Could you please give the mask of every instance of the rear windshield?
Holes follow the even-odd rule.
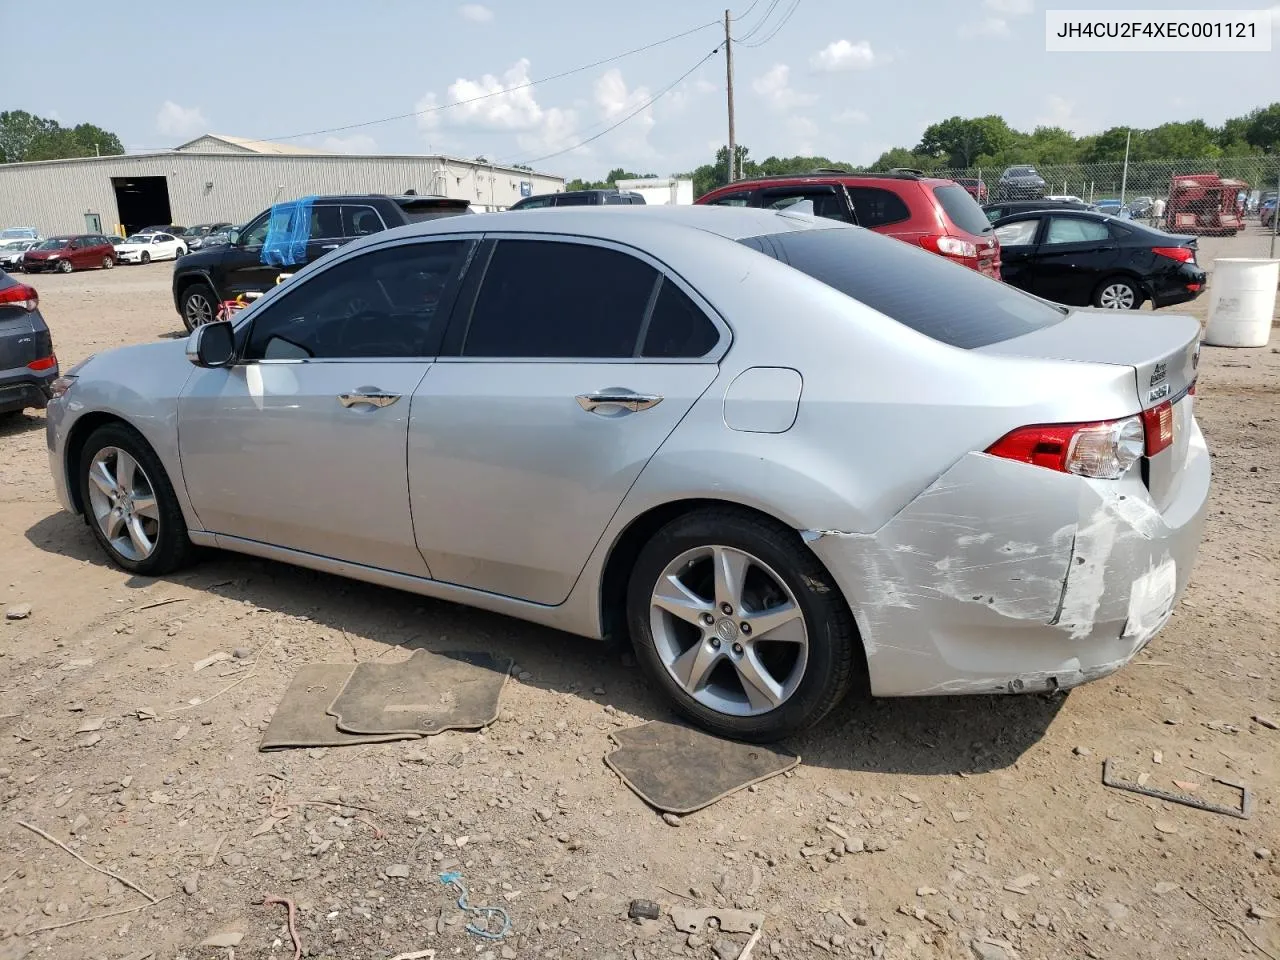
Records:
[[[990,232],[992,228],[988,219],[981,207],[967,190],[958,185],[945,185],[933,188],[935,195],[941,204],[947,216],[956,227],[971,234],[979,235]]]
[[[1067,311],[904,242],[857,227],[786,232],[742,241],[746,245],[770,255],[883,314],[935,340],[963,349],[972,349],[1011,339],[1060,322]]]
[[[423,222],[445,217],[467,214],[472,212],[468,203],[462,200],[427,200],[403,202],[399,203],[409,223]]]

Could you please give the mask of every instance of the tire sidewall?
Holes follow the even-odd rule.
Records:
[[[834,629],[842,612],[838,592],[816,559],[796,555],[804,546],[780,547],[775,536],[750,534],[750,521],[743,519],[736,523],[710,522],[694,515],[674,521],[658,533],[641,551],[634,566],[628,587],[627,612],[629,629],[637,657],[685,716],[720,735],[746,740],[776,740],[809,727],[827,713],[834,704],[831,688],[848,686],[848,651],[841,648],[855,639]],[[671,560],[688,550],[711,545],[719,545],[746,551],[771,568],[791,590],[804,617],[809,645],[805,674],[795,692],[783,705],[768,713],[751,717],[730,717],[697,703],[671,676],[656,650],[650,623],[650,600],[655,583]]]
[[[1143,294],[1141,290],[1135,282],[1127,277],[1121,276],[1114,276],[1103,280],[1096,289],[1093,299],[1093,306],[1101,308],[1101,297],[1104,290],[1108,287],[1122,284],[1133,290],[1134,298],[1133,306],[1128,309],[1139,310],[1144,301]]]
[[[195,326],[188,316],[187,307],[189,299],[196,294],[202,295],[210,305],[211,311],[215,307],[216,297],[211,288],[206,283],[195,283],[188,287],[184,291],[181,298],[181,315],[185,326],[188,332],[194,332]]]
[[[180,566],[190,548],[185,521],[172,486],[162,463],[139,433],[124,424],[114,423],[100,427],[92,433],[81,450],[76,477],[85,519],[95,537],[111,561],[117,566],[133,574],[148,576],[161,574]],[[89,491],[88,468],[96,454],[110,445],[129,453],[141,466],[151,483],[160,516],[159,536],[156,547],[148,557],[139,561],[130,560],[117,553],[101,530],[93,513]]]

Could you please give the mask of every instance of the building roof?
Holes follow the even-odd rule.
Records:
[[[210,133],[176,146],[175,151],[196,152],[202,141],[214,140],[249,153],[263,154],[312,155],[324,154],[324,151],[296,145]]]

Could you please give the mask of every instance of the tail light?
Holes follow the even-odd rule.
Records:
[[[1152,247],[1152,253],[1156,255],[1180,262],[1194,262],[1195,251],[1188,247]]]
[[[0,306],[15,306],[30,312],[34,311],[38,308],[39,299],[37,291],[28,285],[19,283],[0,290]]]
[[[985,451],[991,455],[1090,478],[1117,479],[1125,474],[1143,455],[1146,448],[1144,423],[1146,414],[1112,421],[1085,423],[1035,425],[1016,429],[999,440]]]
[[[1145,434],[1145,452],[1148,457],[1155,455],[1172,445],[1174,429],[1174,415],[1171,401],[1166,401],[1155,407],[1142,412],[1142,418]]]
[[[52,369],[57,366],[58,362],[56,355],[52,354],[28,363],[26,367],[35,372],[42,372]]]
[[[979,254],[976,245],[970,241],[950,236],[925,236],[921,238],[921,245],[933,252],[948,256],[976,259]]]

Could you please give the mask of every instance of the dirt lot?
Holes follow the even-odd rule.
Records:
[[[0,958],[292,958],[284,908],[260,903],[265,894],[294,899],[305,956],[379,958],[432,948],[443,957],[734,958],[746,935],[678,933],[668,919],[644,925],[625,920],[629,901],[752,907],[769,918],[753,957],[1208,958],[1280,955],[1280,732],[1252,718],[1280,716],[1280,357],[1275,350],[1204,350],[1198,407],[1217,467],[1210,523],[1194,581],[1168,629],[1124,672],[1060,698],[969,698],[851,704],[793,747],[804,757],[798,769],[669,826],[626,790],[602,763],[611,730],[667,714],[624,653],[511,620],[269,563],[223,554],[170,581],[133,580],[107,564],[84,525],[58,510],[49,481],[42,417],[26,416],[0,430],[6,456],[0,462],[0,606],[31,605],[29,618],[0,623]],[[414,646],[486,649],[515,658],[522,673],[507,686],[501,720],[482,734],[447,734],[417,743],[258,754],[260,733],[299,663],[402,658]],[[170,265],[34,278],[65,367],[93,351],[180,333],[168,294]],[[1111,755],[1150,775],[1149,785],[1230,800],[1215,776],[1247,782],[1256,797],[1252,820],[1233,819],[1102,787],[1102,760]],[[506,906],[514,929],[501,943],[469,936],[438,873],[460,869],[475,903]],[[16,823],[27,821],[160,900],[154,904]],[[1266,253],[1256,225],[1248,237],[1204,243],[1202,256]],[[244,658],[193,671],[195,661],[237,647]],[[243,934],[235,949],[199,945],[217,933]]]

